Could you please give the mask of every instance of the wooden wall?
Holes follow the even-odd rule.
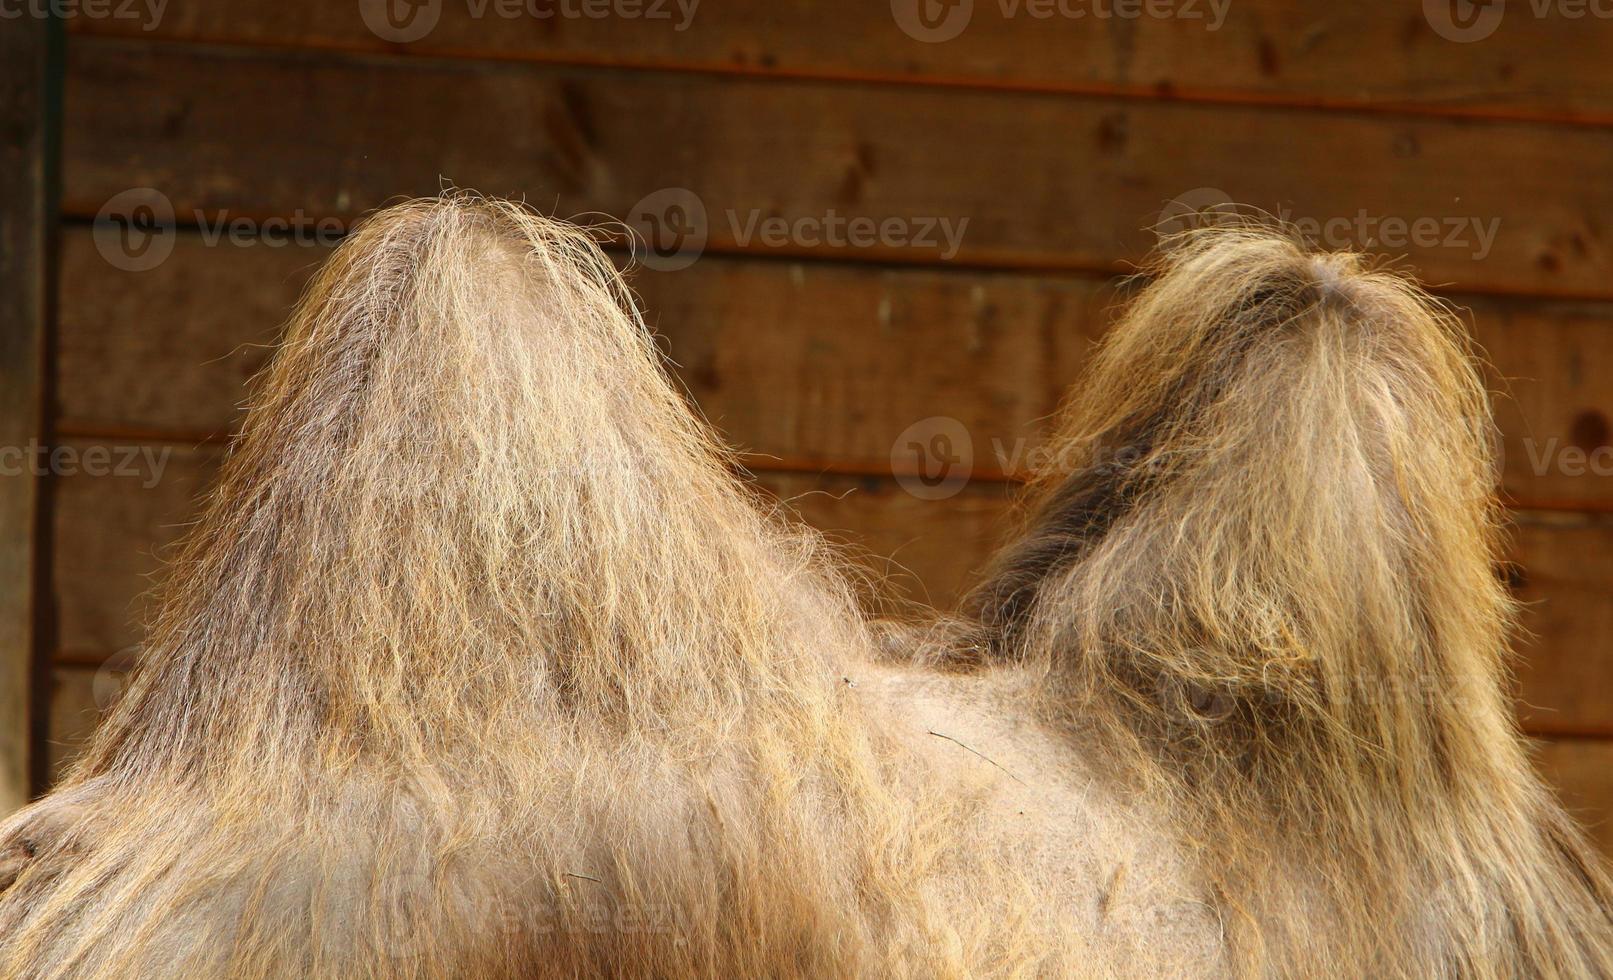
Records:
[[[42,521],[39,508],[40,476],[22,460],[20,452],[43,439],[46,396],[46,350],[48,329],[51,184],[51,66],[57,31],[46,21],[10,25],[0,36],[0,172],[6,181],[6,192],[0,199],[0,307],[0,816],[25,804],[34,788],[37,675],[39,646],[37,594],[42,562],[38,549]]]
[[[365,23],[380,4],[305,0],[171,0],[160,21],[77,19],[68,48],[56,429],[72,446],[145,449],[131,476],[62,476],[53,483],[56,633],[53,758],[65,760],[115,683],[157,552],[181,532],[237,418],[243,387],[326,243],[278,243],[277,218],[313,239],[396,196],[432,193],[445,183],[528,199],[560,214],[630,215],[669,198],[698,200],[707,213],[704,250],[686,269],[640,272],[633,282],[699,406],[746,450],[760,481],[865,554],[907,592],[949,602],[983,562],[1013,487],[1015,448],[1029,446],[1103,331],[1118,290],[1114,278],[1145,252],[1167,201],[1223,196],[1301,219],[1349,224],[1343,241],[1399,254],[1464,307],[1493,363],[1506,448],[1504,485],[1518,524],[1512,578],[1529,608],[1517,671],[1522,722],[1540,741],[1542,766],[1613,850],[1613,240],[1613,86],[1605,81],[1613,27],[1516,10],[1486,38],[1463,42],[1416,4],[1342,4],[1233,0],[1213,31],[1210,0],[1167,6],[1202,16],[1043,18],[980,1],[956,38],[924,42],[901,27],[901,0],[713,0],[682,27],[676,2],[617,0],[610,10],[667,10],[672,18],[497,16],[471,0],[438,2],[435,28],[415,41]],[[956,496],[921,500],[894,479],[892,447],[906,427],[936,415],[957,420],[975,446],[975,478]],[[841,245],[799,232],[775,241],[745,234],[751,218],[822,221],[835,216],[965,228],[956,248],[896,241]],[[171,230],[132,260],[94,219],[125,193],[177,215]],[[1393,229],[1422,220],[1441,230],[1401,244]],[[240,242],[215,234],[229,220],[245,222]]]

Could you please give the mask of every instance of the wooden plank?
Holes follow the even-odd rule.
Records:
[[[52,673],[49,733],[46,744],[46,754],[51,782],[59,781],[100,721],[118,691],[123,671],[111,668],[58,667]]]
[[[1510,493],[1530,506],[1608,509],[1613,503],[1613,369],[1613,305],[1598,304],[1539,303],[1478,300],[1471,304],[1475,336],[1492,368],[1495,413],[1503,435],[1504,483]]]
[[[858,78],[1355,107],[1408,107],[1448,113],[1533,115],[1604,120],[1613,110],[1613,91],[1607,82],[1608,32],[1587,5],[1511,6],[1481,7],[1469,33],[1439,5],[1363,3],[1318,5],[1279,0],[1174,0],[1164,3],[1066,1],[1060,4],[982,1],[947,6],[934,34],[914,18],[919,2],[871,3],[861,0],[778,0],[712,3],[669,0],[620,0],[616,3],[507,3],[458,0],[422,6],[419,19],[386,22],[383,3],[170,0],[159,18],[138,7],[124,17],[75,21],[83,33],[449,56],[688,68],[709,71]],[[1480,35],[1482,44],[1457,39]]]
[[[184,218],[316,218],[354,215],[400,194],[435,193],[445,179],[493,194],[521,194],[562,214],[658,211],[664,188],[683,188],[703,204],[706,250],[1022,268],[1117,270],[1149,249],[1153,226],[1167,202],[1205,189],[1327,229],[1324,240],[1406,255],[1428,280],[1482,292],[1613,297],[1609,246],[1599,216],[1613,210],[1613,186],[1604,179],[1613,144],[1606,132],[1572,127],[1000,93],[392,58],[350,58],[82,38],[72,52],[66,175],[68,214],[91,217],[130,187],[156,187]]]
[[[110,264],[100,252],[92,229],[80,227],[63,230],[61,263],[64,281],[74,285],[61,296],[58,362],[61,380],[58,399],[59,425],[66,431],[120,432],[132,429],[221,437],[233,430],[247,394],[245,383],[264,363],[312,270],[327,256],[327,249],[206,247],[199,235],[186,235],[166,262],[142,272]]]
[[[712,256],[676,273],[640,269],[632,280],[682,379],[704,411],[734,443],[768,461],[825,461],[864,472],[889,472],[896,437],[912,423],[933,416],[955,417],[972,436],[975,462],[980,473],[1023,472],[1037,457],[1044,422],[1080,371],[1120,297],[1117,288],[1098,279],[860,267],[830,263],[779,263]],[[62,298],[61,358],[63,429],[80,434],[146,433],[173,439],[223,435],[236,423],[247,377],[260,365],[322,249],[208,246],[200,234],[180,235],[167,262],[143,273],[118,270],[100,256],[88,228],[66,233],[62,261],[74,288]],[[1467,298],[1477,339],[1494,367],[1498,413],[1505,438],[1504,487],[1524,507],[1613,509],[1613,386],[1613,305]]]
[[[976,482],[941,500],[913,495],[894,480],[871,477],[856,478],[827,475],[757,473],[758,482],[835,543],[849,560],[857,562],[871,574],[869,584],[883,596],[915,601],[933,608],[950,609],[975,581],[1001,541],[1016,488],[1000,483]]]
[[[1119,293],[1101,280],[897,269],[871,269],[819,263],[790,264],[713,258],[680,272],[641,271],[631,279],[679,374],[702,410],[731,441],[764,457],[829,460],[869,473],[888,474],[906,459],[898,440],[908,427],[932,417],[952,418],[971,441],[970,455],[979,475],[1026,471],[1042,441],[1044,424],[1087,362]]]
[[[745,262],[713,257],[679,273],[638,270],[632,281],[677,370],[703,411],[736,445],[765,457],[833,461],[867,470],[889,471],[891,449],[904,427],[933,415],[955,416],[975,437],[981,468],[993,471],[1026,463],[1041,420],[1055,409],[1065,387],[1079,372],[1116,296],[1100,282],[1084,279],[1046,281],[1002,274],[947,275],[915,270],[874,270],[836,265]],[[62,299],[62,427],[78,433],[144,432],[197,439],[231,432],[245,397],[244,382],[262,363],[313,265],[325,257],[325,249],[208,247],[200,235],[180,235],[168,261],[146,272],[122,271],[103,261],[87,228],[66,233],[62,261],[74,289]]]
[[[35,654],[35,567],[39,480],[29,450],[40,443],[43,431],[48,290],[48,232],[53,204],[49,192],[50,22],[26,18],[0,32],[0,158],[0,172],[6,175],[7,193],[0,197],[0,304],[0,818],[24,804],[31,795],[32,666]]]
[[[1525,635],[1519,639],[1517,672],[1525,724],[1533,731],[1613,735],[1613,700],[1609,686],[1613,673],[1613,522],[1604,517],[1535,514],[1517,528],[1515,558],[1521,567],[1520,599],[1526,603],[1523,619]]]
[[[1605,855],[1613,858],[1613,741],[1589,739],[1549,739],[1536,741],[1537,763],[1544,776],[1558,789],[1562,802],[1589,832]]]
[[[83,466],[58,480],[54,521],[56,559],[51,570],[59,618],[58,645],[71,659],[97,663],[140,642],[146,609],[143,601],[163,560],[196,515],[198,501],[215,474],[221,453],[218,448],[111,440],[66,440],[63,444]],[[98,450],[108,462],[92,471],[88,464]]]
[[[60,480],[55,532],[59,543],[54,582],[61,623],[59,661],[93,665],[139,644],[148,611],[145,599],[171,548],[195,517],[197,503],[216,472],[222,452],[215,447],[68,440],[75,459],[88,460],[93,449],[105,450],[111,460],[124,460],[130,449],[139,453],[127,459],[128,471],[98,475],[78,471]],[[760,473],[756,481],[804,519],[823,529],[889,593],[949,605],[967,585],[1002,529],[1009,488],[1001,483],[981,482],[943,500],[925,500],[906,493],[893,480],[786,473]]]
[[[61,480],[55,526],[60,556],[53,573],[61,617],[62,660],[94,664],[140,641],[141,598],[160,566],[159,557],[183,531],[217,462],[218,449],[146,444],[126,476],[76,474]],[[1520,514],[1515,557],[1525,606],[1524,627],[1535,639],[1520,642],[1518,671],[1523,722],[1539,733],[1613,733],[1613,705],[1606,696],[1606,679],[1613,674],[1613,565],[1613,523],[1581,515]],[[912,496],[891,479],[761,472],[760,484],[852,551],[888,591],[948,607],[971,582],[1004,531],[1010,487],[983,480],[942,501]],[[84,460],[94,444],[76,440],[67,444]],[[123,446],[100,444],[119,456]]]

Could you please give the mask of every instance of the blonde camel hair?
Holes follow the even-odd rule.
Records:
[[[170,569],[134,680],[62,786],[0,827],[0,977],[13,978],[944,976],[1580,976],[1613,974],[1608,881],[1583,839],[1533,774],[1500,687],[1510,605],[1490,571],[1498,536],[1487,481],[1486,403],[1457,326],[1403,281],[1251,228],[1192,234],[1168,251],[1069,408],[1024,528],[960,618],[870,623],[844,570],[814,534],[763,504],[679,394],[613,268],[586,234],[513,205],[459,195],[402,205],[370,218],[337,252],[302,302],[199,523]]]

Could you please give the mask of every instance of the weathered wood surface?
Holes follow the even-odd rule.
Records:
[[[148,593],[172,548],[193,522],[223,454],[219,447],[108,440],[95,442],[78,439],[66,442],[79,459],[88,460],[94,448],[106,451],[101,475],[79,472],[61,479],[56,517],[57,559],[53,569],[61,619],[61,660],[90,665],[138,645],[148,614]],[[761,472],[755,481],[797,516],[819,528],[870,576],[871,585],[898,596],[948,606],[970,583],[1001,534],[1012,488],[1001,482],[981,481],[944,500],[925,500],[908,493],[893,479]]]
[[[1608,694],[1613,676],[1613,576],[1613,522],[1605,517],[1535,514],[1517,529],[1515,555],[1521,575],[1520,597],[1525,603],[1522,622],[1526,634],[1519,639],[1516,669],[1526,725],[1533,731],[1613,734],[1613,701]]]
[[[975,465],[981,474],[1024,473],[1039,461],[1044,424],[1082,368],[1116,308],[1120,292],[1103,279],[860,267],[833,263],[782,263],[710,256],[677,273],[641,269],[631,279],[682,380],[706,415],[761,466],[886,473],[902,430],[930,416],[955,417],[971,435]],[[62,297],[61,406],[63,428],[76,433],[141,433],[175,441],[223,436],[238,423],[247,378],[261,365],[310,272],[326,256],[326,248],[208,245],[200,234],[180,235],[168,260],[148,272],[121,271],[102,259],[88,229],[72,229],[65,237],[63,262],[72,289]],[[1613,305],[1466,298],[1477,339],[1491,365],[1504,441],[1504,487],[1521,508],[1613,508]]]
[[[0,198],[0,356],[0,817],[25,804],[31,793],[32,666],[35,655],[36,516],[40,502],[36,448],[42,437],[48,297],[48,225],[53,218],[48,192],[48,112],[50,24],[37,18],[24,18],[0,30],[0,169],[7,186]]]
[[[1537,741],[1537,764],[1543,774],[1557,789],[1564,804],[1596,840],[1603,853],[1613,857],[1613,741],[1598,739],[1543,739]]]
[[[160,19],[134,11],[129,17],[76,21],[85,34],[461,57],[647,66],[833,78],[873,79],[1325,106],[1405,108],[1438,113],[1605,119],[1613,112],[1613,87],[1604,68],[1613,51],[1613,33],[1594,5],[1580,3],[1480,4],[1468,23],[1456,4],[1386,3],[1296,3],[1291,0],[1061,0],[978,0],[936,5],[929,30],[917,17],[919,0],[894,4],[861,0],[770,0],[744,3],[686,0],[488,2],[461,0],[420,6],[422,17],[384,19],[386,1],[340,3],[275,0],[170,0]]]
[[[155,443],[69,442],[84,457],[92,445],[104,445],[112,459],[127,459],[128,471],[95,477],[80,473],[61,480],[56,522],[59,557],[53,570],[61,616],[61,659],[92,664],[139,642],[144,607],[140,600],[166,551],[195,516],[195,502],[211,478],[220,450]],[[1519,641],[1520,712],[1528,728],[1541,733],[1613,733],[1613,707],[1601,693],[1613,669],[1613,654],[1602,641],[1613,629],[1613,525],[1601,519],[1529,512],[1520,516],[1514,549],[1529,638]],[[921,500],[888,478],[762,472],[758,482],[851,551],[889,591],[946,607],[974,580],[1007,527],[1010,486],[981,480],[946,500]]]
[[[1474,291],[1612,297],[1610,242],[1600,217],[1613,211],[1613,186],[1605,178],[1613,136],[1591,128],[1260,108],[477,62],[431,61],[80,38],[71,58],[65,180],[67,213],[89,218],[129,188],[153,187],[169,198],[179,219],[318,220],[351,217],[402,194],[433,194],[447,181],[493,194],[523,196],[561,214],[669,215],[656,192],[679,187],[698,197],[707,218],[690,226],[708,251],[1043,269],[1119,270],[1148,251],[1166,204],[1187,195],[1198,206],[1220,195],[1315,225],[1324,243],[1403,255],[1430,281]]]
[[[1090,17],[1033,16],[1029,0],[975,0],[966,30],[931,44],[904,34],[888,3],[839,0],[701,3],[683,31],[672,17],[502,16],[479,0],[443,0],[435,27],[413,42],[364,22],[377,3],[169,0],[161,20],[77,18],[70,71],[64,203],[69,217],[91,218],[122,191],[155,187],[185,225],[247,219],[246,248],[178,234],[172,257],[149,272],[114,269],[82,227],[65,240],[58,418],[82,464],[97,446],[122,474],[64,476],[54,520],[60,663],[96,665],[139,642],[140,594],[193,513],[256,370],[323,247],[267,247],[263,221],[281,217],[331,232],[396,195],[433,193],[447,180],[495,194],[520,194],[556,213],[628,216],[657,190],[686,187],[706,208],[706,255],[682,272],[643,271],[633,280],[692,398],[757,469],[760,483],[847,547],[887,589],[946,605],[969,583],[1002,530],[1010,476],[1034,459],[1043,423],[1103,332],[1116,291],[1108,279],[1152,246],[1150,226],[1173,197],[1205,205],[1221,195],[1297,219],[1337,222],[1327,243],[1405,256],[1425,277],[1468,306],[1501,388],[1505,488],[1522,513],[1512,556],[1525,614],[1517,673],[1524,724],[1542,738],[1540,764],[1613,853],[1613,742],[1577,736],[1613,734],[1613,523],[1584,512],[1613,511],[1613,256],[1604,217],[1613,211],[1613,154],[1612,27],[1579,4],[1514,2],[1482,41],[1456,42],[1433,4],[1297,4],[1282,0],[1233,0],[1216,32],[1186,17],[1097,17],[1097,1],[1067,0]],[[933,415],[954,418],[972,436],[977,482],[946,501],[919,500],[890,478],[905,427]],[[116,686],[116,670],[58,667],[51,762],[62,764]],[[937,224],[929,245],[827,242],[822,226],[836,218]],[[22,541],[14,482],[0,478],[0,576]],[[38,425],[2,402],[30,397],[8,374],[0,391],[0,425]],[[5,662],[12,609],[27,596],[0,590],[0,671]],[[775,217],[805,227],[772,241],[750,225]],[[0,812],[10,750],[0,730]],[[969,222],[950,244],[938,223]],[[1421,219],[1422,241],[1394,237]]]

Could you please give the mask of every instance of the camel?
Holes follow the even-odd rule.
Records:
[[[1613,976],[1613,888],[1599,857],[1533,771],[1502,683],[1514,608],[1494,569],[1503,527],[1491,483],[1488,401],[1460,322],[1405,278],[1354,255],[1313,252],[1281,230],[1248,223],[1189,231],[1169,241],[1060,415],[1047,467],[1029,486],[1021,525],[961,609],[882,619],[868,612],[842,556],[738,476],[735,458],[681,395],[615,268],[588,232],[508,203],[457,193],[375,213],[340,246],[302,299],[197,525],[167,571],[138,670],[66,780],[0,827],[0,975],[8,978],[689,977],[717,976],[1468,977]]]

